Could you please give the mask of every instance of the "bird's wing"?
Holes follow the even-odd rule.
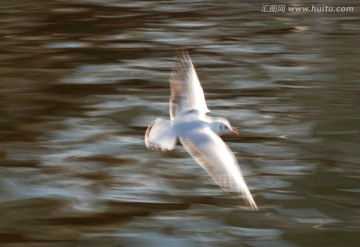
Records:
[[[180,114],[189,111],[197,111],[201,114],[205,114],[210,111],[207,107],[204,95],[204,93],[188,52],[185,50],[179,50],[176,55],[176,59],[175,63],[170,80],[171,89],[170,108],[170,115],[171,119]]]
[[[218,185],[227,191],[242,195],[247,205],[254,209],[258,210],[256,204],[244,180],[236,159],[234,155],[227,145],[223,142],[221,138],[214,133],[210,129],[204,128],[193,130],[193,133],[184,137],[180,137],[180,140],[184,147],[197,162],[199,165],[203,167]]]

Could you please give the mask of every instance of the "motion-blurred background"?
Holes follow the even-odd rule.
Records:
[[[359,0],[339,1],[249,1],[203,1],[56,0],[52,1],[20,0],[0,0],[0,247],[133,246],[245,246],[260,247],[267,246],[286,247],[309,246],[358,246],[360,226],[359,139],[360,124],[359,45],[360,35]],[[228,118],[240,133],[240,138],[224,138],[236,155],[260,210],[256,212],[247,210],[242,201],[224,193],[181,147],[166,153],[147,150],[142,139],[147,126],[157,117],[168,117],[169,79],[174,54],[177,48],[188,48],[205,91],[208,105],[214,115]],[[313,6],[354,6],[354,12],[319,13],[294,13],[278,11],[279,6]]]

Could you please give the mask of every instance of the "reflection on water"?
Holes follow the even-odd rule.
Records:
[[[184,2],[114,1],[61,1],[47,3],[32,1],[5,1],[1,4],[0,53],[0,134],[0,241],[2,246],[165,246],[340,246],[356,246],[360,229],[358,152],[360,119],[358,43],[359,35],[358,2],[346,0],[346,5],[355,7],[356,13],[279,14],[261,13],[261,4],[251,5],[250,1],[221,3],[205,1]],[[180,47],[188,47],[205,90],[208,105],[215,115],[226,117],[241,133],[239,138],[224,138],[238,158],[259,207],[259,212],[248,211],[241,202],[222,192],[179,145],[174,151],[164,153],[147,150],[144,145],[143,136],[147,126],[155,116],[168,116],[169,76],[175,50]],[[312,4],[311,0],[301,4]]]

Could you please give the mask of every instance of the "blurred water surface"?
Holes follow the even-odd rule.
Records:
[[[1,0],[0,12],[0,245],[5,247],[32,246],[275,246],[356,246],[359,242],[360,219],[359,148],[360,114],[359,58],[360,22],[358,1],[285,1],[294,5],[329,4],[355,7],[354,13],[261,13],[262,4],[249,1],[181,1],[59,0],[55,1]],[[168,116],[169,79],[174,53],[180,47],[188,48],[204,88],[208,104],[213,115],[227,118],[240,132],[239,138],[224,138],[236,155],[260,210],[256,212],[246,210],[241,201],[223,193],[180,145],[173,151],[165,153],[147,150],[144,145],[143,136],[147,126],[157,117]]]

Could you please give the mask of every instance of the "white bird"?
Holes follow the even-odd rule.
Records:
[[[243,196],[245,203],[253,209],[257,210],[256,204],[244,180],[235,156],[226,144],[222,140],[219,136],[225,134],[229,134],[238,135],[236,129],[231,127],[230,123],[226,119],[220,118],[212,118],[205,115],[210,112],[207,107],[203,91],[190,57],[186,50],[179,50],[176,55],[176,60],[170,81],[171,88],[170,107],[170,120],[158,118],[149,126],[145,134],[145,141],[146,147],[151,149],[172,150],[175,146],[178,138],[183,146],[199,165],[203,167],[217,184],[226,191]]]

